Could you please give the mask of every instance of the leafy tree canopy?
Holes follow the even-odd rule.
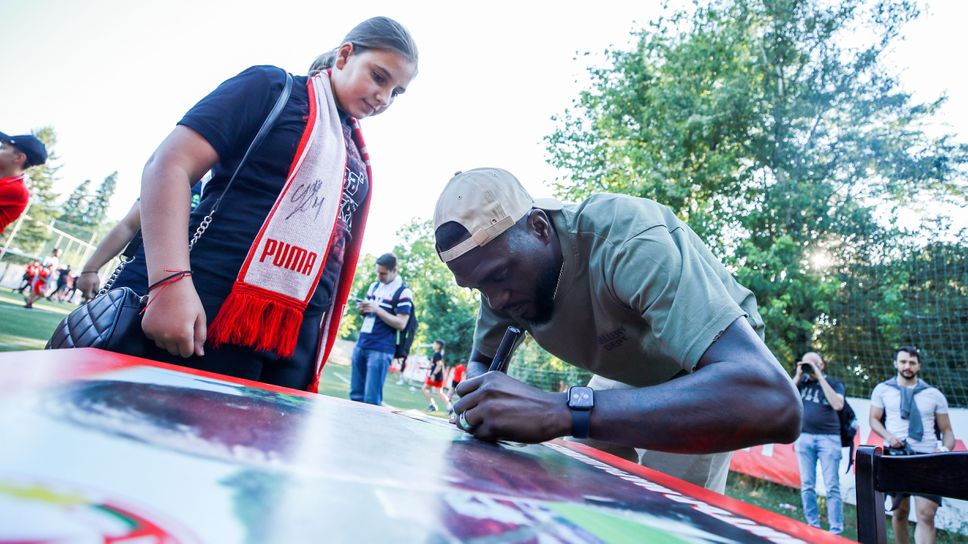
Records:
[[[918,197],[964,204],[966,192],[964,166],[968,160],[968,147],[949,135],[929,136],[922,128],[945,101],[916,102],[884,67],[883,57],[904,24],[919,15],[911,2],[882,2],[794,0],[714,0],[658,20],[637,33],[633,49],[608,51],[609,65],[590,69],[591,84],[557,120],[557,128],[546,140],[551,163],[568,174],[556,184],[561,196],[577,200],[596,192],[616,192],[651,198],[674,208],[756,295],[768,327],[768,343],[780,359],[789,363],[812,342],[815,322],[829,311],[840,280],[817,262],[817,256],[837,257],[892,226],[877,220],[879,208]]]

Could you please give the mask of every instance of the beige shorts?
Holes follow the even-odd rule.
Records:
[[[633,448],[590,439],[580,441],[601,450],[638,463],[652,469],[723,494],[725,489],[732,452],[709,454],[683,454]],[[593,389],[600,390],[633,388],[630,385],[594,375],[587,385]]]

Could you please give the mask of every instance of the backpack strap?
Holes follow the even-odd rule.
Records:
[[[397,307],[403,292],[407,287],[405,283],[401,282],[400,286],[395,292],[392,298],[391,307],[392,305],[393,314],[397,316]]]
[[[850,473],[850,470],[855,460],[855,446],[853,440],[849,446],[848,459],[848,464],[844,474]]]

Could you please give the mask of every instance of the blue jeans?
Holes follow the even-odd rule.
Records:
[[[840,482],[839,471],[842,449],[839,435],[802,433],[796,443],[795,448],[798,457],[801,482],[801,494],[806,522],[813,527],[820,527],[819,512],[815,488],[816,480],[816,465],[819,460],[826,490],[828,523],[830,532],[836,534],[843,533],[843,505],[839,487]]]
[[[350,396],[351,400],[377,405],[382,404],[384,382],[386,377],[393,353],[355,347],[352,357]]]

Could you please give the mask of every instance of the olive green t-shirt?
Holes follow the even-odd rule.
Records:
[[[492,358],[508,325],[514,324],[530,332],[539,345],[558,358],[602,376],[638,387],[658,384],[692,370],[708,347],[735,320],[744,315],[762,339],[764,327],[752,292],[740,285],[691,229],[664,206],[647,199],[605,194],[549,213],[561,245],[563,264],[554,298],[554,309],[549,322],[536,325],[493,310],[482,300],[475,335],[475,350]]]

